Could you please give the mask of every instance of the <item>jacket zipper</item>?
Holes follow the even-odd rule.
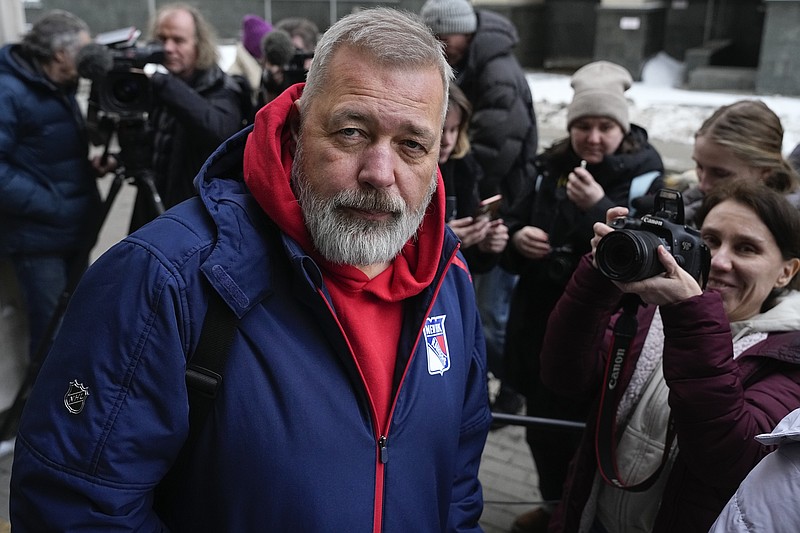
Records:
[[[373,533],[381,533],[382,529],[384,497],[384,484],[385,466],[388,461],[388,430],[391,426],[394,410],[396,406],[397,397],[402,389],[404,381],[418,346],[420,337],[424,328],[424,322],[418,330],[417,337],[412,346],[412,353],[408,360],[401,379],[397,389],[397,393],[392,400],[392,404],[387,421],[386,431],[379,435],[377,442],[377,458]],[[428,317],[436,300],[447,273],[460,247],[460,242],[458,242],[443,269],[435,290],[431,298],[430,303],[423,316]],[[374,408],[372,408],[374,418]]]
[[[372,399],[367,392],[367,397],[372,418],[374,432],[378,436],[376,440],[376,459],[375,502],[373,512],[373,533],[382,533],[384,494],[384,484],[385,466],[388,461],[388,428],[391,427],[391,423],[398,396],[418,345],[424,324],[419,329],[412,350],[402,377],[398,386],[397,393],[393,399],[387,422],[386,431],[382,431],[377,425],[378,417]],[[457,253],[460,248],[460,242],[458,242],[443,269],[427,310],[423,316],[428,316],[437,297],[447,273],[452,264]],[[334,318],[348,346],[350,353],[358,369],[358,364],[349,342],[330,304],[321,289],[317,290]],[[361,375],[362,383],[367,391],[364,377],[359,367],[359,374]]]

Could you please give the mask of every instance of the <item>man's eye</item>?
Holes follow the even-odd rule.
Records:
[[[408,141],[405,141],[406,146],[415,150],[423,150],[424,148],[421,144],[415,141],[411,140],[406,140]]]

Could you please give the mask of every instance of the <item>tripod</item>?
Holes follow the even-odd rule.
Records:
[[[16,434],[24,406],[61,323],[69,301],[83,274],[93,249],[119,192],[125,183],[133,183],[138,189],[137,204],[142,197],[152,218],[163,213],[165,209],[155,183],[154,174],[149,165],[151,151],[146,129],[147,123],[146,115],[139,113],[111,118],[107,116],[102,118],[100,125],[107,134],[103,159],[107,159],[112,138],[115,133],[120,147],[119,158],[122,164],[114,170],[114,177],[101,209],[88,232],[88,237],[78,253],[78,257],[68,275],[66,287],[60,295],[55,309],[42,338],[31,358],[28,368],[13,402],[0,426],[0,441],[8,440]]]

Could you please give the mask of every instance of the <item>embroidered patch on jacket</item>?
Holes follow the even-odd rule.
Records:
[[[85,405],[86,398],[89,394],[89,388],[80,383],[76,380],[73,380],[69,385],[68,389],[64,396],[64,404],[69,412],[73,414],[77,414],[81,413]]]
[[[429,374],[433,375],[437,374],[441,375],[450,368],[450,358],[447,339],[444,324],[447,315],[433,317],[428,317],[424,329],[424,333],[426,346],[428,370]]]

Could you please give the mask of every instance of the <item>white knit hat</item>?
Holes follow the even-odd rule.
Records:
[[[424,22],[437,35],[457,34],[467,34],[474,33],[477,28],[477,17],[472,6],[468,0],[427,0],[421,9],[420,14]]]
[[[567,112],[567,129],[571,126],[574,121],[582,117],[589,116],[607,117],[616,121],[626,133],[630,130],[628,103],[624,95],[625,91],[631,87],[633,81],[630,73],[622,66],[606,61],[597,61],[584,66],[575,72],[572,77],[571,84],[574,90],[574,95]]]

